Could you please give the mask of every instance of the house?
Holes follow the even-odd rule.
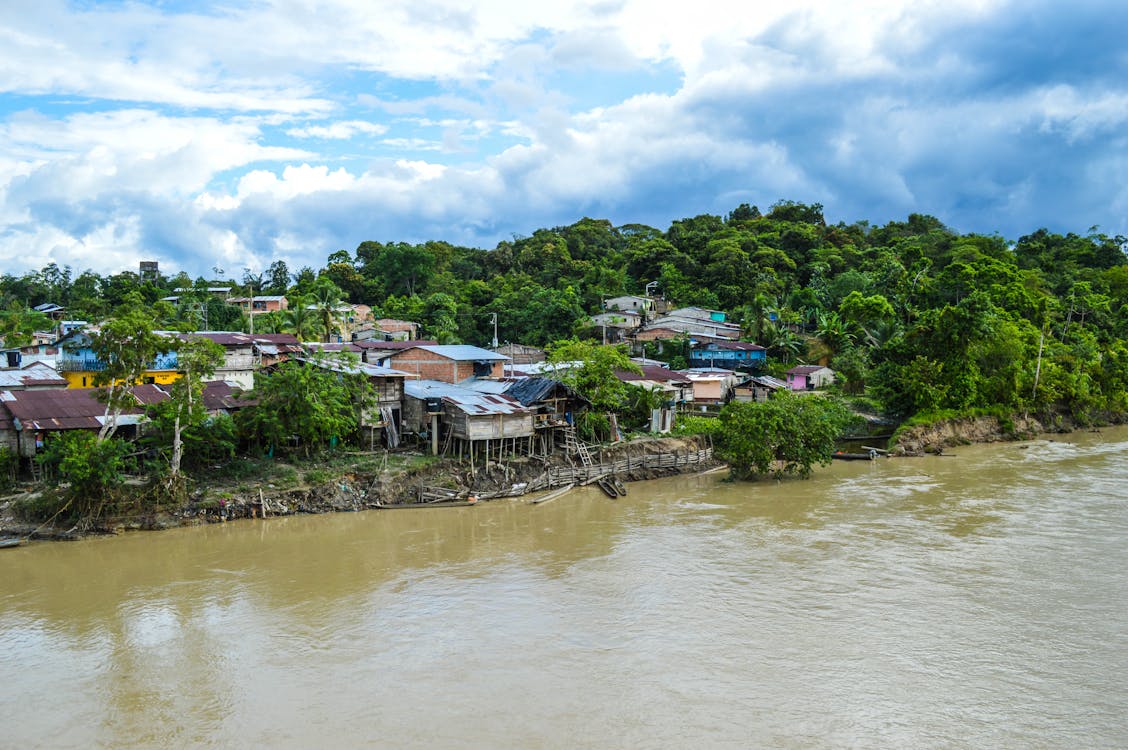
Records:
[[[472,377],[485,378],[502,378],[504,364],[509,358],[491,351],[470,345],[416,345],[392,353],[386,360],[387,366],[415,374],[425,380],[436,380],[448,383],[459,383]]]
[[[362,361],[371,364],[386,366],[389,358],[395,353],[412,347],[424,345],[435,346],[439,342],[432,340],[416,340],[412,341],[400,340],[369,339],[371,340],[355,340],[350,343],[359,350]]]
[[[690,350],[690,364],[695,367],[720,367],[730,369],[748,369],[755,370],[760,368],[766,359],[766,348],[753,343],[740,341],[709,341],[699,343]]]
[[[205,382],[201,397],[204,407],[208,414],[214,415],[221,414],[231,414],[244,408],[256,404],[258,400],[240,397],[247,392],[234,383],[224,381]]]
[[[80,430],[99,431],[105,422],[106,405],[96,398],[101,389],[64,389],[0,391],[0,445],[8,446],[16,454],[25,458],[33,458],[53,436],[68,430]],[[145,407],[166,400],[169,395],[155,385],[139,385],[131,389],[138,406],[123,411],[117,421],[119,434],[126,437],[137,434],[138,425],[146,421]]]
[[[655,300],[649,297],[632,295],[625,295],[609,298],[603,301],[603,310],[611,312],[631,312],[638,315],[643,322],[655,313]]]
[[[241,297],[230,297],[226,303],[238,306],[246,313],[254,315],[287,310],[288,304],[286,297],[282,295],[267,295],[265,296]]]
[[[460,457],[467,454],[473,463],[475,455],[527,454],[532,451],[534,432],[534,411],[508,395],[481,393],[466,387],[436,380],[406,381],[403,417],[404,433],[410,432],[429,439],[433,453],[457,453]]]
[[[57,371],[58,360],[61,347],[53,341],[48,343],[33,343],[14,349],[9,349],[4,351],[0,360],[0,367],[16,368],[25,367],[34,363],[42,363]]]
[[[635,373],[624,371],[616,371],[616,378],[625,383],[652,391],[657,390],[663,394],[662,403],[657,409],[652,410],[650,432],[666,433],[671,431],[674,425],[678,406],[692,399],[693,391],[693,383],[684,373],[661,366],[640,365],[641,373]]]
[[[65,308],[55,303],[42,303],[44,304],[37,305],[32,309],[45,315],[52,319],[57,321],[62,319],[65,313]]]
[[[643,318],[636,312],[623,312],[605,312],[594,315],[590,318],[589,327],[600,331],[602,340],[606,343],[616,343],[621,341],[628,335],[642,326]]]
[[[22,368],[0,370],[0,390],[37,390],[67,388],[68,381],[49,366],[41,362],[34,362]]]
[[[360,426],[368,431],[370,447],[375,448],[376,431],[382,429],[386,446],[393,449],[399,447],[402,430],[402,416],[405,381],[417,378],[413,374],[385,367],[363,363],[350,363],[332,359],[295,358],[293,360],[335,371],[362,374],[373,388],[376,402],[373,407],[361,415]]]
[[[636,338],[642,339],[645,332],[654,329],[667,329],[697,339],[704,337],[720,340],[737,340],[741,334],[740,326],[723,322],[717,322],[695,318],[681,317],[672,314],[668,314],[657,318],[647,325],[645,329],[636,334]]]
[[[84,389],[94,387],[97,376],[106,369],[106,363],[98,358],[93,350],[91,337],[83,331],[74,331],[64,339],[60,339],[61,350],[58,355],[56,370],[68,381],[68,388]],[[170,384],[180,377],[177,367],[177,356],[175,351],[168,351],[157,354],[141,376],[141,381],[146,384]]]
[[[209,379],[213,381],[227,381],[244,390],[251,390],[254,386],[254,372],[265,366],[269,366],[292,356],[304,356],[305,352],[297,338],[291,334],[249,334],[238,332],[201,331],[185,334],[170,332],[166,333],[184,340],[195,338],[204,338],[224,347],[224,360]]]
[[[788,387],[795,391],[812,390],[830,385],[835,379],[835,374],[831,369],[820,365],[800,365],[786,371]]]
[[[740,381],[733,371],[719,368],[693,368],[683,372],[693,385],[693,404],[698,405],[721,405],[730,400],[730,391]]]
[[[666,317],[692,320],[707,323],[713,323],[731,325],[726,323],[726,313],[722,311],[692,306],[666,311]]]
[[[789,390],[788,384],[781,380],[768,376],[754,376],[734,386],[732,392],[734,401],[743,402],[766,402],[774,392],[785,390]]]
[[[547,356],[545,350],[537,347],[526,345],[509,343],[493,348],[490,350],[510,358],[511,365],[518,365],[531,364],[545,361]]]
[[[374,333],[370,338],[389,340],[409,341],[418,339],[419,324],[415,322],[395,319],[382,318],[374,320]]]

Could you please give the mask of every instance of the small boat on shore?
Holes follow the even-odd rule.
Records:
[[[574,483],[570,483],[570,484],[552,491],[546,494],[533,499],[528,503],[534,505],[549,502],[558,498],[571,491],[575,487]]]
[[[478,505],[477,499],[471,500],[446,500],[433,502],[387,503],[375,502],[370,506],[379,509],[418,509],[435,508],[466,507]]]
[[[626,496],[627,492],[627,488],[625,483],[620,479],[616,477],[611,480],[616,491],[619,496]]]
[[[24,540],[19,537],[10,537],[8,538],[0,539],[0,548],[13,548],[21,545]]]
[[[616,498],[619,496],[619,492],[615,486],[613,478],[608,477],[600,478],[597,483],[601,490],[610,498]]]
[[[856,461],[860,460],[871,461],[875,459],[877,455],[875,451],[871,451],[863,453],[848,453],[839,451],[832,454],[832,458],[837,460]]]

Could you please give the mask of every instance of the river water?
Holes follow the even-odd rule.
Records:
[[[954,456],[834,464],[807,481],[731,485],[716,474],[632,484],[628,497],[613,501],[587,487],[539,507],[503,500],[471,508],[388,511],[274,519],[0,550],[0,747],[853,748],[1087,748],[1128,746],[1128,430],[1120,428],[1045,440],[957,449]]]

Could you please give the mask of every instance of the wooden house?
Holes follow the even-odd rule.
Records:
[[[766,360],[766,348],[750,342],[713,340],[699,342],[690,350],[690,365],[696,367],[717,367],[731,369],[758,370]]]
[[[403,417],[404,430],[430,440],[432,452],[469,457],[473,463],[475,456],[529,454],[533,448],[535,410],[527,407],[508,395],[483,393],[461,386],[434,380],[406,381]]]
[[[753,376],[736,385],[732,390],[733,400],[741,402],[766,402],[774,392],[785,390],[789,390],[788,384],[781,380],[768,376]]]

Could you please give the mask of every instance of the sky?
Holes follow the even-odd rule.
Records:
[[[281,258],[294,270],[365,242],[441,240],[480,248],[588,217],[667,228],[672,221],[705,213],[723,215],[744,202],[766,209],[781,199],[823,204],[828,223],[904,221],[910,213],[932,214],[955,231],[998,234],[1012,241],[1043,226],[1057,232],[1128,234],[1128,4],[1120,0],[888,0],[695,0],[556,0],[550,3],[507,0],[137,0],[6,0],[0,4],[0,273],[23,273],[53,263],[104,273],[136,269],[139,260],[158,260],[164,273],[238,279]]]

